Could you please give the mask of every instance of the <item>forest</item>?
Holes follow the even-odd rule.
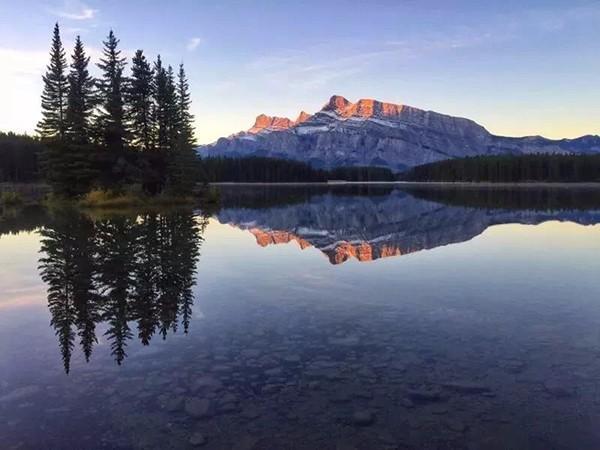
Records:
[[[410,181],[461,182],[556,182],[600,182],[600,155],[533,154],[517,156],[509,155],[483,156],[446,160],[429,164],[418,166],[401,175],[402,180]]]
[[[383,181],[395,181],[395,176],[389,169],[376,167],[341,167],[328,170],[314,168],[304,162],[275,158],[257,157],[235,158],[214,157],[201,159],[201,173],[205,180],[212,182],[322,182],[334,180],[339,180],[360,182]]]
[[[39,140],[29,136],[0,132],[0,182],[25,183],[35,182],[40,180],[39,165],[39,160],[46,148]]]

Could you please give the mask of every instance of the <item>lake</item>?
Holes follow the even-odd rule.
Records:
[[[568,449],[600,449],[600,190],[590,188],[473,188],[378,185],[353,186],[223,186],[220,207],[124,213],[29,209],[1,212],[0,227],[0,449],[140,449],[145,448],[318,449]]]

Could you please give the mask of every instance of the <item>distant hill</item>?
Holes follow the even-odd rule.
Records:
[[[492,154],[515,155],[538,153],[583,154],[600,154],[600,136],[585,136],[574,139],[553,140],[538,136],[516,138],[496,136],[490,133],[482,126],[471,120],[423,110],[409,106],[364,99],[354,103],[341,96],[333,96],[319,111],[311,115],[305,112],[300,113],[296,120],[260,114],[250,129],[197,148],[202,157],[259,157],[280,158],[305,162],[316,168],[330,169],[335,167],[362,166],[386,167],[397,173],[416,166],[448,159]]]

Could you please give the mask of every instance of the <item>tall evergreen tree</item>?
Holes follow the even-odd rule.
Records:
[[[162,64],[162,60],[159,54],[154,64],[154,76],[153,85],[155,109],[154,110],[154,117],[156,128],[156,144],[159,151],[166,150],[168,143],[166,103],[166,89],[167,81],[166,70]]]
[[[193,147],[195,144],[194,129],[193,125],[194,117],[190,112],[191,102],[191,98],[189,90],[189,85],[184,68],[184,64],[180,64],[179,68],[177,84],[177,101],[179,129],[180,137],[186,145]]]
[[[157,132],[157,146],[158,150],[165,154],[172,148],[175,141],[173,132],[176,121],[176,109],[175,88],[172,68],[167,69],[163,66],[160,54],[155,63],[154,68],[155,76],[154,80],[155,100],[155,117]]]
[[[171,66],[167,72],[168,98],[173,101],[174,109],[169,113],[170,135],[170,150],[168,164],[168,187],[171,192],[177,195],[189,195],[192,191],[199,175],[199,161],[194,149],[193,117],[190,111],[191,101],[188,83],[182,63],[179,69],[176,85],[174,84]]]
[[[169,155],[168,166],[168,190],[173,194],[186,196],[191,194],[197,182],[202,177],[200,176],[201,170],[200,161],[193,147],[186,142],[184,136],[180,135],[177,143]]]
[[[111,30],[106,41],[103,42],[104,46],[103,55],[98,66],[102,71],[102,77],[99,83],[100,97],[102,105],[102,110],[100,118],[101,137],[108,150],[117,154],[123,151],[126,141],[125,115],[123,94],[124,88],[124,83],[123,72],[125,65],[125,58],[121,57],[121,52],[118,48],[119,41]]]
[[[171,67],[165,68],[159,55],[154,65],[154,80],[153,84],[154,94],[154,118],[156,130],[156,155],[153,155],[151,159],[150,182],[145,184],[152,186],[150,190],[154,193],[160,192],[169,181],[169,166],[171,157],[177,141],[177,113],[176,90],[173,71]]]
[[[154,84],[154,73],[142,50],[137,50],[135,55],[132,60],[132,69],[131,76],[127,93],[128,115],[131,129],[131,141],[134,147],[143,151],[147,151],[153,148],[154,144],[154,127],[153,106]]]
[[[86,193],[90,188],[95,177],[94,167],[96,160],[94,149],[91,145],[92,137],[91,121],[94,107],[94,81],[87,70],[89,59],[86,55],[81,39],[77,37],[72,58],[71,70],[68,77],[69,85],[65,115],[65,139],[49,143],[45,157],[47,165],[46,178],[53,188],[54,192],[61,195],[74,196]]]
[[[178,112],[177,91],[174,72],[172,66],[169,65],[167,70],[166,89],[166,107],[168,134],[168,149],[171,154],[174,150],[179,141],[180,119]]]
[[[66,127],[65,114],[67,105],[68,81],[65,73],[67,66],[66,55],[60,37],[60,29],[57,22],[54,28],[52,43],[50,53],[50,62],[47,68],[46,74],[42,76],[44,85],[41,101],[42,115],[42,119],[38,124],[38,132],[43,138],[50,139],[63,139],[66,131]]]
[[[92,114],[94,107],[94,91],[95,81],[89,73],[88,66],[90,59],[86,54],[83,44],[79,36],[77,36],[72,57],[71,69],[68,77],[69,85],[69,91],[67,99],[66,118],[66,130],[69,141],[79,144],[89,143],[91,140],[91,124]]]

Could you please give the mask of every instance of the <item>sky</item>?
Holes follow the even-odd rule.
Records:
[[[314,113],[334,94],[353,100],[371,98],[474,119],[495,134],[512,136],[537,135],[558,138],[600,133],[600,1],[580,0],[475,0],[300,0],[169,0],[0,0],[0,131],[33,132],[40,115],[41,76],[47,63],[53,23],[59,21],[66,50],[70,54],[75,36],[80,35],[95,63],[106,35],[113,29],[128,57],[141,47],[151,59],[158,55],[174,66],[184,62],[190,80],[198,143],[207,143],[250,127],[258,113],[295,118],[301,110]]]

